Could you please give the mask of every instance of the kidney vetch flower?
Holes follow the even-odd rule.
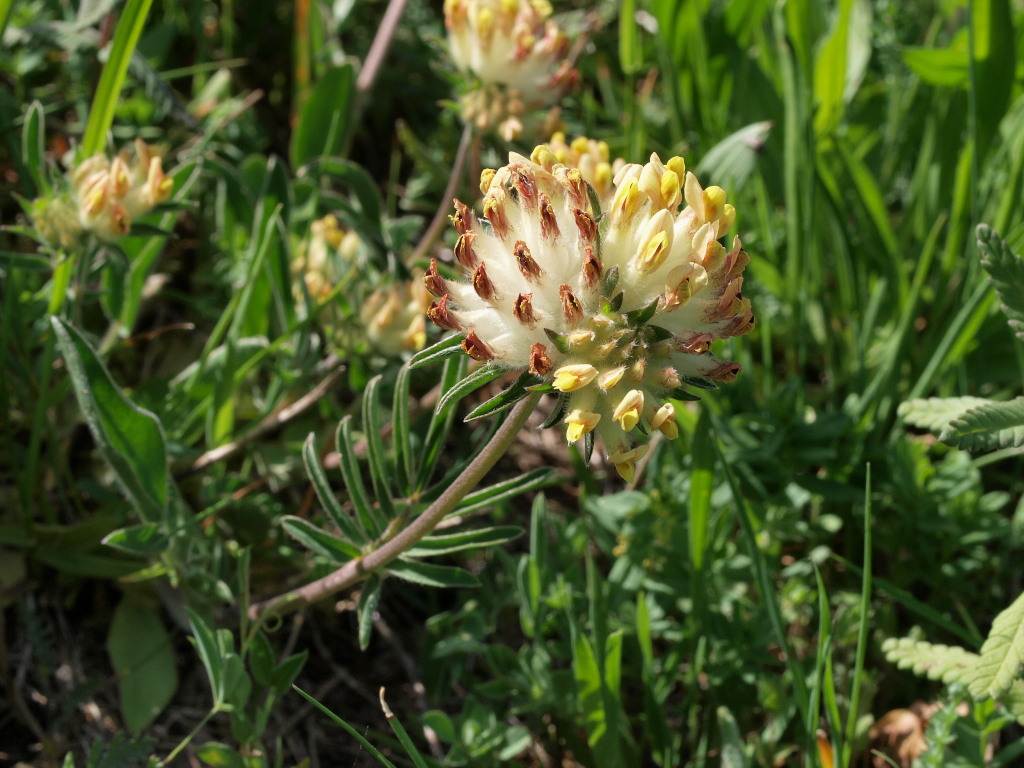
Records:
[[[655,153],[647,164],[623,164],[614,175],[603,207],[580,170],[558,162],[554,152],[540,146],[531,159],[512,153],[506,166],[482,173],[482,218],[456,199],[453,221],[458,237],[454,254],[468,280],[445,280],[434,260],[423,280],[435,299],[427,314],[441,327],[466,333],[461,348],[473,358],[527,370],[561,393],[567,440],[599,437],[609,460],[627,482],[647,450],[644,439],[656,429],[672,440],[678,435],[673,405],[667,400],[684,385],[733,380],[740,366],[714,357],[709,351],[713,340],[745,334],[754,325],[751,304],[740,294],[748,258],[737,237],[727,249],[720,241],[732,227],[736,213],[720,186],[703,187],[678,156],[663,163]]]
[[[70,175],[78,205],[79,219],[82,228],[94,232],[100,239],[111,240],[128,233],[134,219],[150,211],[157,205],[167,200],[173,187],[173,180],[163,174],[161,157],[145,142],[138,139],[135,143],[135,157],[130,159],[127,152],[120,153],[112,161],[106,155],[95,155],[82,162]]]
[[[444,10],[451,54],[456,65],[479,80],[479,86],[461,99],[463,118],[483,130],[495,127],[509,141],[523,130],[522,119],[527,111],[551,105],[576,81],[577,74],[568,58],[569,40],[551,16],[552,8],[548,0],[446,0]]]

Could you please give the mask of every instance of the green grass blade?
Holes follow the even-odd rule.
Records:
[[[90,110],[80,151],[84,158],[103,152],[107,134],[112,124],[116,107],[132,55],[136,47],[153,0],[128,0],[118,21],[108,58],[104,66]]]
[[[292,689],[356,740],[378,764],[387,768],[396,768],[395,764],[389,760],[350,724],[325,706],[304,690],[293,684]]]
[[[845,739],[843,744],[841,765],[845,768],[851,764],[863,681],[864,661],[867,647],[871,592],[872,588],[872,533],[871,510],[871,464],[866,469],[864,511],[864,541],[861,597],[859,606],[860,616],[855,664],[850,703],[845,726]]]
[[[427,768],[427,764],[400,721],[390,708],[385,699],[385,689],[381,687],[379,693],[380,703],[386,719],[401,744],[407,755],[412,761],[416,768]]]

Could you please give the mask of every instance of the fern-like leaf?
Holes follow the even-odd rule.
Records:
[[[1024,259],[1012,251],[1009,246],[996,232],[986,225],[982,224],[977,227],[976,234],[982,264],[990,276],[998,293],[1003,311],[1011,328],[1018,337],[1024,339]]]
[[[967,450],[993,450],[1024,445],[1024,396],[1005,402],[990,401],[972,408],[952,420],[941,432],[940,439]]]
[[[895,664],[902,669],[910,669],[917,675],[948,684],[967,681],[972,671],[979,661],[979,656],[960,647],[931,643],[910,638],[890,638],[884,641],[882,648],[888,661]]]
[[[927,430],[937,435],[943,431],[952,422],[973,408],[992,402],[982,398],[965,396],[963,397],[915,399],[904,402],[899,406],[899,415],[905,423],[915,427]]]
[[[1009,690],[1024,663],[1024,592],[1012,604],[995,618],[988,636],[982,647],[979,661],[967,679],[968,686],[971,693],[976,698],[989,697],[998,699]]]
[[[1017,721],[1022,726],[1024,726],[1024,680],[1016,680],[1010,687],[1008,691],[1001,697],[1000,702]]]

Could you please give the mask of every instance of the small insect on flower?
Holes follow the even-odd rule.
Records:
[[[444,5],[445,19],[452,59],[459,68],[473,76],[478,82],[477,87],[462,98],[463,119],[484,131],[495,127],[507,141],[515,138],[523,131],[523,121],[528,112],[555,104],[579,76],[568,60],[569,40],[551,16],[552,8],[548,0],[446,0]]]
[[[463,203],[455,202],[460,243],[471,242],[472,259],[464,251],[458,259],[466,280],[443,280],[428,273],[425,283],[438,297],[429,314],[441,327],[465,332],[464,350],[476,358],[526,370],[550,383],[565,398],[564,423],[568,442],[596,435],[620,476],[631,481],[648,446],[641,444],[656,430],[669,440],[679,436],[675,408],[669,400],[686,381],[732,381],[739,366],[716,358],[709,352],[713,340],[744,334],[754,326],[751,305],[741,292],[747,257],[737,237],[727,249],[721,242],[733,225],[736,213],[721,187],[704,188],[679,157],[663,162],[655,153],[645,165],[618,163],[604,193],[592,195],[587,187],[604,174],[592,165],[585,174],[562,160],[579,164],[581,156],[608,157],[606,148],[561,141],[536,148],[531,159],[512,153],[506,166],[482,174],[482,217],[475,217]]]
[[[77,203],[80,226],[103,240],[113,240],[128,233],[134,220],[168,199],[173,187],[173,180],[163,173],[161,157],[145,142],[136,139],[134,158],[129,158],[128,151],[123,151],[112,160],[104,155],[94,155],[77,166],[69,176]]]

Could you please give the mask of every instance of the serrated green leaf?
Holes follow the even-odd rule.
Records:
[[[997,699],[1009,690],[1024,664],[1024,593],[1021,593],[1014,602],[997,616],[993,622],[991,630],[980,651],[980,658],[968,677],[968,686],[972,695],[979,698],[985,696]]]
[[[1010,689],[1001,697],[1000,701],[1021,726],[1024,726],[1024,680],[1016,680],[1010,687]]]
[[[1019,397],[1007,402],[989,402],[970,409],[952,421],[940,434],[940,439],[967,450],[993,450],[1024,445],[1024,397]]]
[[[901,669],[909,669],[917,675],[948,684],[966,681],[967,677],[979,660],[979,656],[960,647],[932,643],[911,638],[887,638],[882,645],[882,650],[888,661],[895,664]]]
[[[1003,312],[1007,316],[1010,327],[1019,338],[1024,339],[1024,259],[1010,249],[1009,245],[996,232],[986,225],[982,224],[977,227],[976,233],[981,262],[991,278],[998,294]]]
[[[905,401],[899,406],[898,413],[905,423],[914,427],[927,430],[937,435],[943,431],[950,423],[974,407],[987,404],[992,401],[981,398],[965,396],[964,397],[916,399]]]
[[[287,534],[311,551],[339,564],[347,562],[360,556],[360,549],[353,544],[338,537],[332,535],[304,519],[294,516],[286,516],[281,519],[282,527]]]

